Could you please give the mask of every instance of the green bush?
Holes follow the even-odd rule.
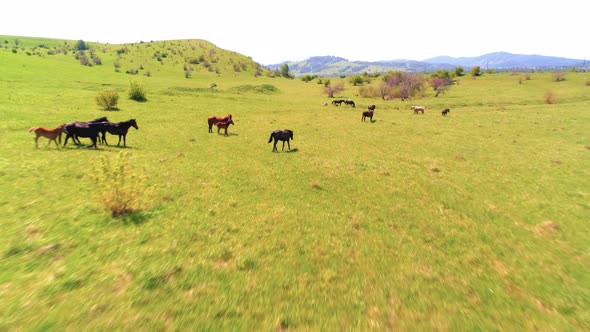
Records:
[[[144,185],[145,178],[142,174],[131,171],[129,160],[130,154],[125,151],[121,151],[117,157],[109,156],[102,156],[97,166],[90,175],[96,185],[96,192],[99,196],[99,201],[108,212],[114,217],[120,217],[142,210],[142,198],[145,198],[148,190]]]
[[[96,100],[97,104],[103,108],[105,110],[111,110],[116,109],[116,107],[118,103],[119,95],[117,91],[115,90],[108,90],[101,92],[97,97],[96,95]]]
[[[141,102],[146,101],[147,101],[145,89],[141,83],[136,81],[130,81],[129,99]]]

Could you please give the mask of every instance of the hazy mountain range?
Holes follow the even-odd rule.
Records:
[[[480,66],[483,70],[492,69],[499,71],[524,70],[545,70],[568,69],[575,67],[581,68],[588,65],[585,60],[536,55],[525,55],[502,52],[496,52],[474,57],[461,57],[439,56],[421,61],[409,60],[396,60],[369,62],[363,61],[350,61],[344,58],[333,56],[317,56],[301,61],[290,61],[264,66],[272,70],[278,69],[286,63],[291,73],[296,76],[301,76],[306,74],[324,76],[354,75],[366,72],[372,73],[377,72],[383,73],[392,70],[398,70],[412,72],[431,72],[441,69],[452,70],[461,65],[466,71],[475,66]]]

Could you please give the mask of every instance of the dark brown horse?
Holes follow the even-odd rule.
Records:
[[[126,121],[116,123],[104,122],[108,124],[107,125],[102,133],[102,140],[107,146],[108,144],[106,140],[106,132],[107,132],[113,135],[118,135],[119,139],[118,144],[119,147],[122,137],[124,142],[124,146],[126,146],[126,136],[130,127],[134,127],[138,131],[138,126],[135,119],[131,119]]]
[[[233,119],[232,121],[231,118],[227,121],[223,122],[218,122],[215,124],[218,128],[218,134],[219,134],[221,129],[225,129],[225,131],[224,135],[227,136],[228,136],[228,129],[229,125],[230,125],[234,124]]]
[[[450,111],[451,110],[447,108],[447,109],[442,110],[442,112],[441,112],[443,116],[447,116]]]
[[[209,134],[210,133],[212,133],[212,127],[218,122],[226,122],[232,120],[232,115],[230,114],[226,115],[228,116],[222,117],[218,117],[214,116],[208,117]]]
[[[365,122],[365,119],[368,117],[372,123],[373,119],[374,112],[371,110],[367,111],[364,111],[362,114],[362,122]]]
[[[290,152],[290,145],[289,140],[292,139],[294,140],[293,133],[293,131],[288,129],[284,129],[286,130],[276,130],[271,133],[269,139],[268,143],[270,143],[274,138],[273,151],[273,152],[277,151],[278,152],[276,145],[279,140],[283,142],[282,149],[283,152],[285,143],[286,141]]]
[[[67,142],[71,136],[73,141],[75,137],[89,137],[92,141],[92,146],[97,149],[97,141],[100,133],[104,131],[109,124],[108,122],[87,123],[77,122],[73,122],[65,125],[64,129],[66,136],[64,143],[64,147],[66,146]]]

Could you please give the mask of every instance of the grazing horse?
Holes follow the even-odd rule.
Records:
[[[225,131],[224,135],[227,136],[228,136],[228,129],[229,125],[235,124],[234,123],[232,119],[227,120],[229,121],[222,122],[218,122],[215,124],[218,128],[218,133],[219,135],[220,131],[222,128],[226,130]]]
[[[88,146],[90,147],[92,146],[97,149],[97,141],[100,133],[104,131],[109,124],[108,122],[87,123],[77,122],[65,124],[64,130],[66,133],[66,138],[63,146],[65,147],[69,138],[72,137],[72,141],[76,137],[89,137],[92,141],[92,145]]]
[[[367,111],[364,111],[362,114],[362,122],[365,122],[365,120],[367,117],[370,118],[371,123],[373,120],[374,111],[370,110]]]
[[[38,148],[38,139],[42,136],[49,139],[48,144],[47,142],[46,149],[52,140],[60,150],[61,138],[63,131],[64,133],[64,129],[65,123],[53,129],[49,129],[42,127],[33,127],[28,130],[30,132],[34,132],[36,136],[35,139],[36,148]],[[59,139],[59,145],[56,140]]]
[[[414,114],[418,114],[420,111],[423,115],[424,113],[425,107],[421,106],[411,106],[411,108],[414,112]]]
[[[443,109],[441,113],[442,113],[443,116],[447,116],[450,111],[450,109],[446,108],[448,109]]]
[[[341,104],[345,101],[343,100],[334,100],[333,99],[332,104],[336,106],[341,106]]]
[[[279,140],[283,142],[282,149],[283,152],[284,148],[285,142],[287,142],[289,151],[290,151],[290,145],[289,140],[292,139],[294,140],[293,133],[293,131],[288,129],[284,129],[286,130],[276,130],[271,133],[269,139],[268,143],[270,143],[274,138],[273,151],[273,152],[277,151],[278,152],[276,145]]]
[[[373,105],[369,105],[368,108],[369,111],[374,111],[376,109],[376,105],[372,104]]]
[[[214,116],[208,117],[209,134],[210,133],[212,133],[212,126],[218,122],[226,122],[233,119],[231,114],[226,115],[228,116],[222,117],[218,117]]]
[[[344,103],[347,105],[352,105],[353,108],[355,108],[355,104],[353,100],[349,99],[345,100],[344,99]]]
[[[121,138],[123,138],[124,146],[126,146],[126,136],[130,127],[134,127],[138,131],[138,126],[135,119],[132,119],[118,123],[102,122],[107,124],[104,131],[102,131],[102,139],[105,144],[108,145],[106,138],[106,132],[107,132],[113,135],[118,135],[119,139],[117,146],[121,145],[120,144]]]

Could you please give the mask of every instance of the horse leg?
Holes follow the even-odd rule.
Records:
[[[117,146],[119,146],[121,141],[121,135],[118,135],[118,139],[119,137]]]
[[[58,144],[56,139],[53,140],[53,141],[56,145],[59,151],[60,149],[61,151],[60,145]]]
[[[106,132],[103,132],[102,135],[102,140],[105,145],[108,145],[108,143],[106,139]]]
[[[288,149],[290,152],[290,140],[287,140]]]
[[[285,141],[282,141],[282,151],[284,151],[284,149]]]
[[[34,140],[35,140],[36,148],[38,148],[38,142],[39,136],[36,136]]]
[[[228,136],[228,127],[226,127],[225,130],[225,136]]]
[[[274,141],[273,148],[273,152],[277,151],[278,152],[276,145],[277,145],[278,141],[276,138]]]
[[[126,135],[127,134],[123,135],[124,146],[126,147]]]

